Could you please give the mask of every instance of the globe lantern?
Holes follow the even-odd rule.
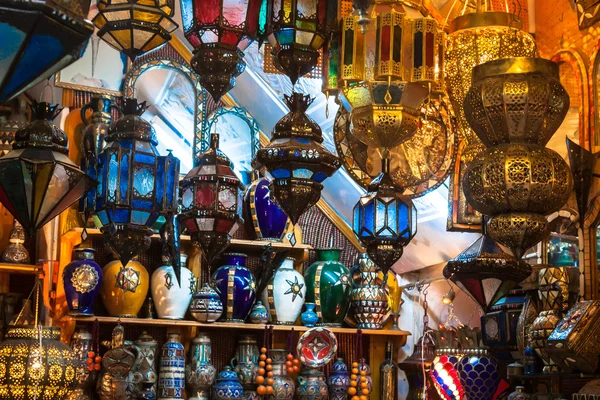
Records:
[[[256,155],[257,169],[264,165],[273,178],[269,186],[271,195],[288,216],[293,224],[297,223],[301,215],[310,207],[318,202],[323,187],[322,182],[336,171],[340,166],[340,160],[322,145],[323,140],[321,129],[305,112],[313,100],[309,96],[293,92],[291,96],[284,95],[290,112],[277,122],[273,131],[271,141],[268,146],[258,150]]]
[[[2,64],[0,71],[0,103],[12,98],[69,65],[82,56],[93,30],[92,24],[86,20],[90,2],[89,0],[60,1],[22,1],[3,1],[0,5],[0,57]]]
[[[148,249],[151,243],[152,228],[159,218],[177,211],[179,160],[170,154],[166,156],[160,156],[156,148],[157,143],[153,127],[141,117],[146,108],[145,103],[139,104],[136,99],[124,99],[124,116],[113,124],[106,139],[107,144],[98,157],[98,176],[99,182],[93,219],[95,224],[101,231],[107,244],[119,257],[123,265],[127,265],[130,260]]]
[[[171,33],[179,27],[171,17],[174,13],[173,0],[132,0],[128,1],[114,0],[98,0],[97,6],[99,11],[92,21],[99,30],[97,35],[112,47],[128,56],[132,62],[139,56],[163,45],[171,39]]]
[[[259,22],[259,12],[261,12],[261,0],[248,0],[244,2],[234,2],[226,0],[181,0],[181,6],[182,18],[185,36],[194,49],[191,66],[199,74],[202,85],[212,96],[216,102],[225,94],[234,87],[236,77],[244,71],[245,67],[243,51],[257,38]]]
[[[181,224],[186,228],[192,239],[193,244],[202,251],[209,263],[227,248],[231,237],[243,221],[240,216],[242,205],[242,184],[233,171],[233,164],[225,154],[218,149],[219,137],[218,133],[212,133],[210,147],[204,152],[196,155],[195,166],[184,178],[180,183],[181,211],[178,217]]]
[[[27,233],[31,235],[79,199],[97,183],[78,168],[68,157],[68,142],[67,135],[51,122],[61,111],[58,106],[34,101],[31,107],[34,120],[16,132],[12,151],[0,158],[0,201],[6,208],[21,224]]]

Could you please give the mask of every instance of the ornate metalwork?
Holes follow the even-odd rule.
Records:
[[[79,292],[83,294],[87,293],[94,289],[98,283],[99,279],[99,275],[95,268],[87,264],[83,264],[74,270],[71,280],[74,288]]]
[[[3,262],[28,264],[30,260],[28,250],[24,247],[25,239],[25,233],[20,223],[15,219],[13,222],[13,227],[10,232],[9,237],[9,245],[2,253],[1,259]]]
[[[526,250],[542,240],[548,232],[548,223],[546,218],[543,214],[527,213],[511,212],[497,215],[492,217],[487,224],[487,230],[490,236],[495,240],[511,249],[513,253],[517,258],[521,258]]]

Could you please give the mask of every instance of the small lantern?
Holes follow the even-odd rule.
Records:
[[[98,8],[99,12],[92,21],[99,30],[97,35],[115,49],[124,53],[133,61],[137,57],[163,45],[171,39],[171,33],[179,27],[172,18],[174,11],[173,0],[133,0],[129,1],[115,0],[98,0]]]
[[[365,35],[358,31],[360,26],[358,17],[351,15],[342,20],[341,39],[341,48],[339,74],[339,79],[347,83],[357,82],[365,79],[365,74],[366,66],[365,62],[366,56],[366,46]]]
[[[124,116],[113,124],[106,139],[107,145],[99,156],[98,177],[100,182],[97,195],[94,222],[102,232],[107,243],[125,265],[133,258],[149,248],[153,232],[152,228],[159,218],[177,211],[179,160],[170,154],[166,156],[159,156],[154,130],[150,124],[140,117],[146,109],[145,102],[139,105],[136,99],[124,99]]]
[[[439,26],[436,20],[430,16],[412,20],[412,43],[413,48],[412,61],[412,65],[410,71],[410,82],[426,82],[434,84],[433,90],[438,91],[443,91],[443,64],[444,42],[444,32]]]
[[[258,37],[259,13],[261,9],[262,0],[248,0],[244,2],[234,2],[222,0],[181,0],[182,19],[186,38],[195,49],[191,63],[194,70],[199,74],[201,84],[211,94],[216,102],[235,85],[235,78],[243,72],[245,67],[243,51]]]
[[[405,47],[411,46],[408,41],[411,36],[406,33],[411,30],[412,22],[405,12],[390,11],[380,13],[377,17],[377,23],[375,57],[375,79],[380,80],[394,80],[407,81],[409,77],[408,57],[412,54],[405,52]]]
[[[20,222],[27,233],[31,235],[83,196],[96,182],[79,169],[68,157],[68,142],[67,135],[51,122],[62,111],[55,105],[33,102],[32,109],[35,120],[16,132],[12,151],[0,159],[0,201],[13,216]]]
[[[233,171],[233,165],[227,156],[218,149],[220,136],[213,132],[209,149],[203,153],[196,155],[195,166],[180,183],[181,207],[181,212],[178,216],[179,220],[191,236],[193,244],[202,251],[209,263],[218,255],[224,251],[230,243],[230,239],[243,221],[240,216],[242,204],[242,184]]]

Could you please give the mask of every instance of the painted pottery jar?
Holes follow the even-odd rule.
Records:
[[[388,298],[385,290],[382,286],[380,268],[370,259],[366,253],[362,253],[358,255],[357,263],[352,269],[352,274],[353,288],[350,296],[351,302],[349,317],[355,321],[357,328],[362,329],[382,329],[388,313]]]
[[[315,311],[316,304],[312,303],[306,303],[304,304],[306,309],[301,315],[301,320],[304,326],[309,327],[314,327],[317,322],[318,322],[319,318]]]
[[[251,225],[251,230],[254,232],[256,239],[261,240],[276,241],[281,242],[288,227],[289,221],[287,216],[283,210],[275,203],[271,197],[269,186],[270,182],[266,177],[255,177],[253,181],[248,187],[244,195],[244,218],[247,223]]]
[[[266,324],[269,319],[269,315],[266,307],[262,303],[261,301],[257,301],[253,307],[250,315],[250,319],[252,323],[257,324]]]
[[[158,318],[169,319],[183,319],[193,297],[195,290],[196,281],[195,277],[191,271],[183,266],[180,268],[180,279],[178,283],[177,281],[174,269],[170,263],[163,257],[163,265],[154,271],[151,278],[151,290],[153,301]]]
[[[141,361],[137,371],[142,375],[141,386],[141,398],[145,400],[152,400],[157,398],[157,380],[158,376],[156,368],[156,362],[158,354],[158,342],[150,335],[144,331],[136,340],[134,343],[140,351]]]
[[[138,384],[141,380],[141,374],[136,374],[132,372],[138,360],[139,353],[134,354],[131,350],[131,346],[126,344],[124,340],[124,327],[118,323],[113,330],[110,348],[102,357],[102,370],[99,379],[97,380],[96,393],[100,400],[112,400],[119,398],[126,400],[134,400],[136,393],[134,393],[136,380]]]
[[[245,399],[256,397],[256,392],[255,381],[259,367],[259,350],[256,338],[254,335],[243,335],[239,338],[235,357],[231,361],[231,365],[234,371],[237,374],[240,384],[244,387]]]
[[[338,358],[333,364],[330,371],[330,375],[328,381],[328,387],[330,396],[330,400],[347,400],[347,392],[350,385],[350,379],[347,366],[342,358]]]
[[[249,314],[256,298],[256,281],[254,276],[249,269],[245,267],[247,255],[239,253],[226,253],[224,256],[224,264],[216,270],[212,276],[211,285],[219,295],[224,308],[224,312],[220,321],[227,322],[244,323]]]
[[[202,332],[198,332],[196,337],[192,341],[189,354],[189,362],[186,366],[186,380],[190,393],[189,400],[209,400],[211,387],[214,385],[216,378],[216,370],[212,363],[212,349],[210,337],[207,333]]]
[[[270,316],[270,322],[274,324],[290,325],[294,325],[302,310],[307,290],[304,278],[301,273],[294,269],[294,258],[286,258],[273,275],[262,294],[262,300],[268,311]]]
[[[341,250],[337,249],[321,249],[317,251],[317,260],[305,271],[304,276],[307,288],[306,297],[307,302],[315,303],[316,307],[316,312],[319,318],[318,326],[322,326],[341,327],[349,307],[350,303],[350,295],[352,288],[349,270],[339,261]]]
[[[315,368],[308,368],[304,367],[298,379],[298,385],[296,389],[296,396],[298,400],[329,400],[328,392],[328,388],[323,372]]]
[[[185,392],[185,351],[183,346],[179,341],[179,333],[168,333],[168,341],[162,346],[159,372],[158,389],[158,400],[165,400],[183,399]]]
[[[74,353],[75,359],[75,379],[77,383],[76,388],[68,393],[64,400],[90,400],[90,398],[87,394],[90,388],[90,379],[89,381],[90,372],[86,363],[88,356],[88,352],[92,350],[92,334],[84,329],[77,329],[72,336],[70,346]]]
[[[129,373],[126,380],[126,389],[127,397],[132,400],[137,399],[141,397],[142,389],[142,384],[143,376],[140,370],[142,367],[142,363],[144,358],[140,348],[131,341],[125,340],[124,345],[125,349],[131,352],[135,356],[135,360]]]
[[[462,356],[457,365],[457,369],[460,381],[466,395],[469,400],[488,400],[492,398],[498,387],[500,380],[500,376],[498,370],[498,365],[496,359],[487,353],[487,351],[479,349],[466,349],[466,354]]]
[[[216,383],[213,387],[213,400],[221,400],[244,399],[244,390],[238,379],[237,374],[228,366],[221,372],[220,372],[217,378]]]
[[[515,386],[515,391],[511,393],[508,397],[508,400],[531,400],[532,397],[529,394],[525,393],[525,388],[522,386]]]
[[[191,315],[200,322],[207,323],[211,323],[217,321],[223,313],[223,306],[219,294],[206,282],[201,289],[194,295],[189,307]]]
[[[149,275],[145,267],[134,259],[124,267],[119,260],[115,260],[108,263],[103,269],[103,281],[100,294],[104,304],[110,316],[115,317],[136,317],[143,305],[147,296],[149,287]]]
[[[73,259],[65,268],[63,274],[63,281],[65,293],[70,315],[79,316],[89,316],[93,315],[93,308],[97,297],[102,285],[103,275],[102,269],[94,260],[94,256],[95,250],[90,248],[77,248],[73,250]]]
[[[268,400],[294,400],[295,386],[293,379],[288,376],[285,363],[288,352],[286,350],[278,349],[272,349],[268,351],[272,361],[272,370],[274,374],[273,379],[274,379],[273,388],[273,394],[264,396]]]

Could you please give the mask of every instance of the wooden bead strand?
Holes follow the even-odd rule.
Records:
[[[294,328],[293,327],[287,337],[287,346],[288,352],[286,363],[286,368],[288,375],[299,372],[300,361],[295,357],[294,352],[293,346],[295,335]]]
[[[264,347],[260,348],[259,363],[259,368],[255,380],[255,384],[259,385],[257,388],[257,394],[261,396],[265,395],[269,395],[273,393],[274,376],[272,364],[272,359],[268,355],[268,349],[272,336],[272,331],[273,327],[266,326],[264,332],[263,341]]]
[[[92,348],[95,347],[95,351],[92,350],[87,353],[86,365],[89,372],[100,371],[102,366],[101,364],[102,358],[100,354],[99,341],[99,332],[100,328],[99,323],[97,318],[93,323],[92,332]]]
[[[351,395],[351,400],[368,400],[370,393],[367,382],[366,371],[365,369],[361,369],[359,363],[355,361],[352,364],[350,379],[350,385],[347,392],[350,397]],[[358,328],[356,339],[356,353],[359,360],[363,359],[362,351],[363,347],[362,338],[362,331]]]

